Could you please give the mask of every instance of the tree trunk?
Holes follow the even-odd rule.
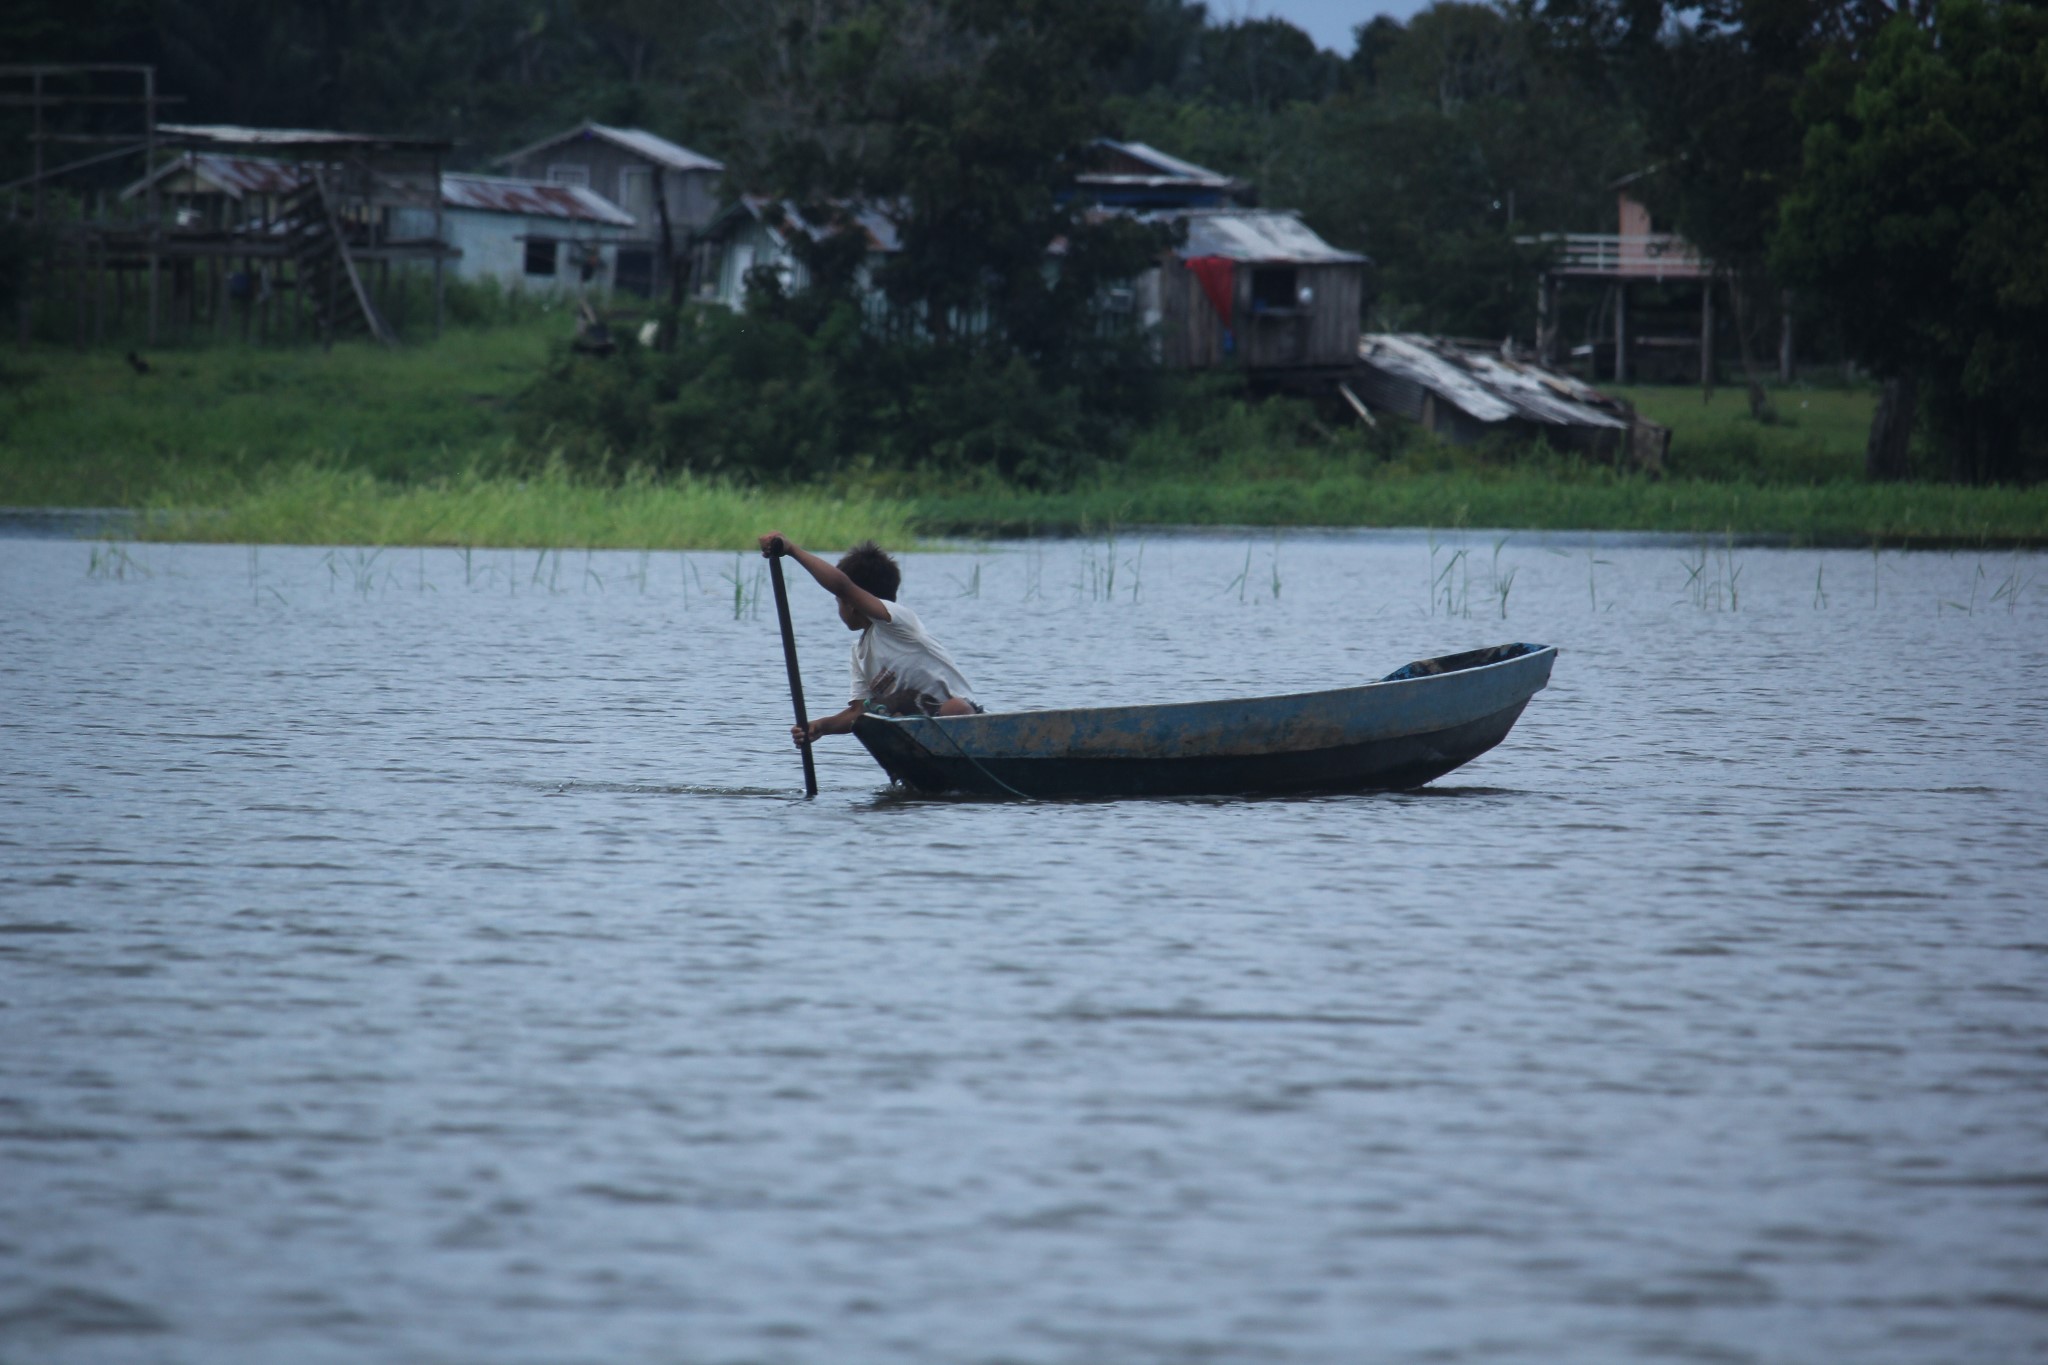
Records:
[[[668,209],[663,168],[654,166],[651,177],[653,194],[657,208],[660,228],[659,257],[655,279],[660,282],[665,271],[668,285],[668,310],[662,314],[657,334],[656,349],[667,354],[674,349],[683,291],[682,273],[675,258],[674,233]]]
[[[1910,374],[1887,379],[1882,387],[1873,420],[1866,453],[1866,477],[1874,482],[1904,480],[1909,474],[1908,455],[1910,439],[1916,419],[1918,388],[1916,380]]]
[[[1732,272],[1725,277],[1731,300],[1740,360],[1744,374],[1752,418],[1762,423],[1776,422],[1776,412],[1761,381],[1756,365],[1751,333],[1754,321],[1754,310],[1737,274]]]

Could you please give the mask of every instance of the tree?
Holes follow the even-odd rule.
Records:
[[[1316,159],[1276,192],[1290,195],[1334,241],[1366,251],[1376,262],[1382,318],[1387,324],[1494,338],[1533,331],[1536,282],[1547,253],[1518,239],[1549,231],[1583,231],[1612,212],[1608,183],[1640,162],[1636,126],[1609,90],[1558,60],[1528,21],[1488,5],[1439,2],[1399,29],[1377,21],[1360,27],[1350,90],[1304,119],[1302,145],[1316,149]]]
[[[1156,234],[1124,219],[1092,220],[1065,191],[1088,145],[1103,131],[1105,82],[1131,52],[1141,12],[1137,0],[883,0],[811,9],[812,17],[780,27],[781,54],[764,68],[777,82],[763,108],[780,112],[755,142],[766,150],[752,173],[756,183],[798,203],[813,221],[828,221],[849,199],[880,208],[894,220],[900,247],[874,276],[896,306],[912,311],[932,337],[945,341],[968,318],[986,315],[991,323],[982,344],[1020,354],[1047,372],[1066,370],[1092,333],[1087,317],[1102,287],[1144,270],[1161,244]]]
[[[2039,377],[2048,367],[2048,240],[2040,229],[2048,191],[2048,14],[2030,6],[1945,0],[1927,25],[1901,15],[1883,28],[1861,73],[1841,56],[1816,67],[1801,109],[1808,123],[1802,182],[1785,200],[1772,258],[1786,278],[1826,299],[1838,313],[1861,361],[1908,389],[1917,380],[1928,403],[1931,427],[1949,455],[1953,478],[1975,482],[2032,479],[2048,474],[2048,401]]]

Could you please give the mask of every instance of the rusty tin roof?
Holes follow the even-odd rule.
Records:
[[[722,163],[643,129],[618,128],[587,121],[499,158],[493,164],[506,165],[537,152],[569,142],[589,138],[607,141],[651,162],[679,171],[723,171]]]
[[[249,195],[290,195],[307,183],[308,173],[298,164],[263,157],[237,156],[221,153],[187,151],[159,166],[152,174],[136,181],[123,190],[122,199],[134,198],[144,193],[152,181],[158,182],[189,172],[196,180],[238,201]]]
[[[447,207],[578,221],[627,228],[638,226],[635,218],[588,187],[553,184],[523,179],[450,172],[442,176],[442,198]]]

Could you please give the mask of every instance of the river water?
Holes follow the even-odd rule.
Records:
[[[1555,676],[1502,747],[1421,793],[1338,797],[1039,804],[905,799],[848,738],[820,746],[821,797],[801,801],[773,612],[755,556],[284,549],[0,539],[0,1362],[650,1362],[2013,1361],[2048,1357],[2048,567],[2041,554],[1811,552],[1655,539],[1363,533],[1195,535],[995,545],[907,556],[905,594],[996,709],[1255,694],[1343,685],[1420,657],[1514,639],[1561,645]],[[791,583],[813,710],[843,702],[847,634],[801,574]]]

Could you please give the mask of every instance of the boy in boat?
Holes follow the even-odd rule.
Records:
[[[849,630],[860,632],[851,649],[852,700],[843,712],[810,720],[807,727],[791,726],[792,740],[800,747],[824,735],[850,733],[864,710],[900,715],[954,716],[981,712],[970,686],[950,654],[927,633],[915,613],[895,602],[901,575],[895,560],[872,541],[862,542],[842,557],[836,566],[803,549],[777,531],[758,538],[764,558],[783,554],[796,561],[837,600],[839,617]]]

